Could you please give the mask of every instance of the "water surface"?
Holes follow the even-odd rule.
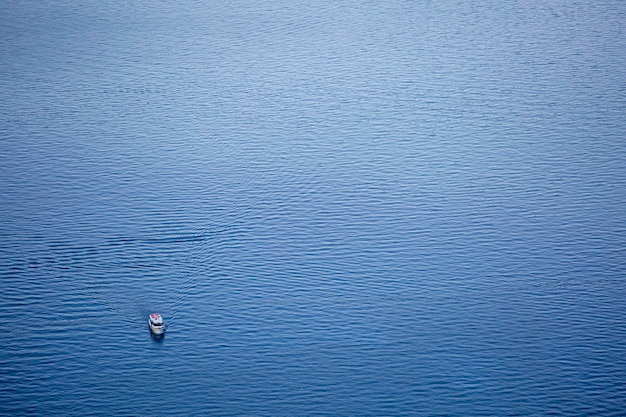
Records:
[[[617,1],[439,2],[214,2],[30,1],[6,0],[0,6],[0,312],[5,327],[0,349],[0,415],[219,415],[223,416],[544,415],[622,415],[626,405],[626,115],[625,3]],[[151,340],[146,320],[151,311],[160,311],[169,325],[163,341]]]

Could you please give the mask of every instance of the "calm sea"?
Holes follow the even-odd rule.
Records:
[[[338,1],[2,0],[0,10],[0,416],[173,415],[186,416],[625,416],[626,406],[626,2],[617,0],[439,1]],[[146,315],[158,310],[169,325],[164,340],[150,338]]]

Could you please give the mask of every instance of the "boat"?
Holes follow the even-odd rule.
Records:
[[[158,313],[152,313],[150,314],[149,315],[148,322],[150,330],[154,335],[162,335],[165,331],[165,327],[164,322],[162,316]]]

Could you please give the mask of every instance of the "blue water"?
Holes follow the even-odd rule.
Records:
[[[381,416],[626,415],[626,3],[622,1],[318,1],[42,1],[5,0],[0,3],[0,341],[0,415]],[[152,340],[147,327],[147,313],[158,310],[169,324],[164,340]]]

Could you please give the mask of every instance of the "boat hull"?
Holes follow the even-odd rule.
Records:
[[[149,315],[148,319],[148,323],[151,333],[155,335],[162,335],[165,331],[165,327],[162,316],[157,313],[153,313]]]
[[[155,334],[156,335],[162,335],[164,332],[164,326],[154,326],[149,320],[148,322],[151,333]]]

